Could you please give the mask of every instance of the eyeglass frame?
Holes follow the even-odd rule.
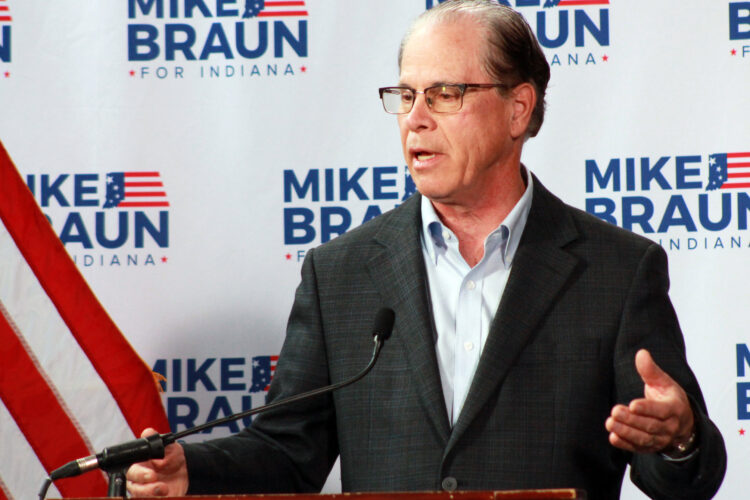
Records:
[[[436,113],[454,113],[460,111],[462,108],[465,94],[467,89],[474,88],[508,88],[508,84],[500,83],[491,84],[489,83],[480,84],[474,83],[444,83],[428,87],[421,91],[415,89],[407,86],[400,86],[382,87],[378,89],[380,98],[384,109],[386,113],[395,115],[408,114],[413,108],[416,101],[416,97],[419,93],[425,96],[425,101],[429,109]],[[458,87],[460,91],[460,101],[459,106],[456,110],[448,111],[436,111],[433,106],[427,98],[426,94],[429,90],[447,86]],[[392,112],[387,110],[385,104],[383,97],[384,92],[391,89],[409,90],[414,94],[414,98],[411,102],[411,105],[407,111],[401,112]]]

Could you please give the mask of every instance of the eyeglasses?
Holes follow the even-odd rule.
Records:
[[[405,114],[410,112],[413,107],[417,94],[423,94],[428,107],[434,112],[441,113],[457,112],[461,109],[464,95],[469,88],[487,88],[506,87],[506,84],[445,84],[425,88],[422,92],[409,87],[387,87],[379,88],[379,94],[386,112],[392,114]]]

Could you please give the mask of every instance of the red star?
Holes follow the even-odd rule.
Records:
[[[291,260],[292,256],[291,254],[287,253],[285,256],[286,260]]]
[[[739,434],[742,436],[744,435],[746,431],[744,431],[746,430],[742,428],[739,430]]]
[[[307,71],[307,70],[306,66],[302,66],[300,69],[303,73]]]
[[[167,263],[168,259],[166,256],[163,256],[161,259],[162,263]]]
[[[607,55],[605,54],[602,58],[603,61],[605,62],[609,61],[607,60],[609,59]]]
[[[736,49],[732,49],[731,51],[731,55],[734,56],[738,53],[737,52]]]
[[[135,71],[134,70],[130,70],[129,72],[130,76],[134,76],[135,75]]]
[[[10,76],[10,72],[6,71],[4,74],[5,78],[9,78]]]

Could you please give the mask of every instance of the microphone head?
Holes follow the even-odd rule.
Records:
[[[389,308],[381,308],[377,313],[375,318],[373,330],[373,337],[379,337],[382,342],[388,339],[391,335],[395,320],[395,314],[393,310]]]

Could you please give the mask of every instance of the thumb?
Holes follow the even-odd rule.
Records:
[[[657,365],[648,351],[644,349],[642,349],[637,352],[635,360],[636,368],[642,380],[647,386],[658,387],[664,387],[674,384],[673,379]]]
[[[151,427],[144,429],[141,434],[140,437],[143,438],[147,437],[151,435],[159,433],[153,428],[149,428]]]

